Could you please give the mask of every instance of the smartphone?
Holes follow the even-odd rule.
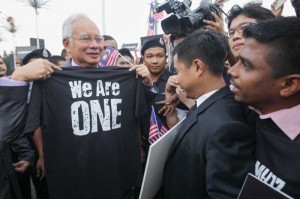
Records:
[[[285,0],[276,0],[274,4],[274,9],[277,10],[287,1]]]

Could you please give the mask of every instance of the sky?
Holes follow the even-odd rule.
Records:
[[[59,55],[63,48],[62,41],[62,24],[65,19],[72,14],[80,12],[85,14],[91,18],[98,26],[102,35],[107,34],[113,36],[117,41],[120,49],[123,43],[140,43],[140,37],[146,36],[147,32],[147,23],[151,0],[66,0],[50,0],[46,7],[39,10],[38,19],[38,37],[45,40],[45,47],[54,55]],[[35,12],[33,8],[28,6],[19,0],[0,0],[0,37],[2,40],[0,43],[0,55],[5,50],[9,52],[14,50],[14,46],[30,46],[30,38],[36,38],[36,27]],[[5,25],[6,16],[12,16],[15,20],[16,26],[19,28],[14,36],[1,27]],[[230,0],[225,3],[224,10],[226,13],[234,4],[244,5],[252,0]],[[284,7],[283,16],[291,16],[295,15],[295,11],[291,5],[290,0],[287,0]],[[104,1],[105,7],[105,28],[103,31],[102,3]],[[270,9],[273,0],[263,0],[263,6]],[[195,9],[202,0],[192,0],[192,9]],[[158,34],[162,34],[163,31],[158,23]],[[163,0],[158,0],[158,3],[166,2]]]

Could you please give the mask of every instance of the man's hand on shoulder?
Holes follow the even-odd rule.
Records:
[[[11,76],[12,81],[13,80],[20,81],[32,81],[36,80],[49,78],[54,71],[54,69],[61,70],[63,70],[61,68],[53,64],[47,60],[43,59],[38,59],[25,65],[21,67],[16,68],[16,69]]]

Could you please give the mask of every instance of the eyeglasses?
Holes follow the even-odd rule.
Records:
[[[94,39],[98,45],[99,44],[103,42],[104,40],[105,39],[101,36],[92,37],[88,35],[83,35],[78,38],[73,37],[71,38],[79,40],[84,43],[91,43]]]
[[[229,29],[228,33],[227,34],[228,38],[230,38],[234,36],[235,32],[237,32],[241,34],[242,32],[243,34],[243,32],[247,26],[251,24],[252,23],[245,23],[235,29]]]

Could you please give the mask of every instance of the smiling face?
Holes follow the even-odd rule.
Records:
[[[265,61],[265,57],[269,52],[269,47],[265,45],[260,44],[255,40],[251,38],[245,40],[245,45],[243,49],[240,54],[240,58],[238,62],[232,67],[227,71],[232,77],[231,84],[232,82],[232,90],[234,94],[237,101],[243,102],[247,104],[255,107],[262,111],[274,109],[276,106],[276,100],[280,98],[280,78],[275,79],[272,74],[272,69],[270,65]]]
[[[73,29],[72,38],[67,38],[63,40],[64,45],[67,50],[70,54],[72,58],[75,63],[82,67],[93,67],[97,66],[100,60],[102,51],[103,51],[103,44],[96,41],[101,37],[100,32],[98,28],[95,23],[86,18],[80,18],[73,22],[72,27]],[[86,40],[81,38],[92,38],[90,42]]]
[[[1,56],[0,59],[0,77],[2,77],[6,75],[7,67],[2,58]]]
[[[237,31],[238,28],[240,30],[248,24],[251,23],[256,23],[256,20],[251,18],[249,18],[243,15],[238,15],[237,17],[232,20],[230,27],[228,31],[228,32],[233,31],[235,31],[234,32],[233,36],[228,39],[229,44],[231,51],[235,57],[238,57],[244,45],[245,39],[243,36],[243,32],[241,31]]]

